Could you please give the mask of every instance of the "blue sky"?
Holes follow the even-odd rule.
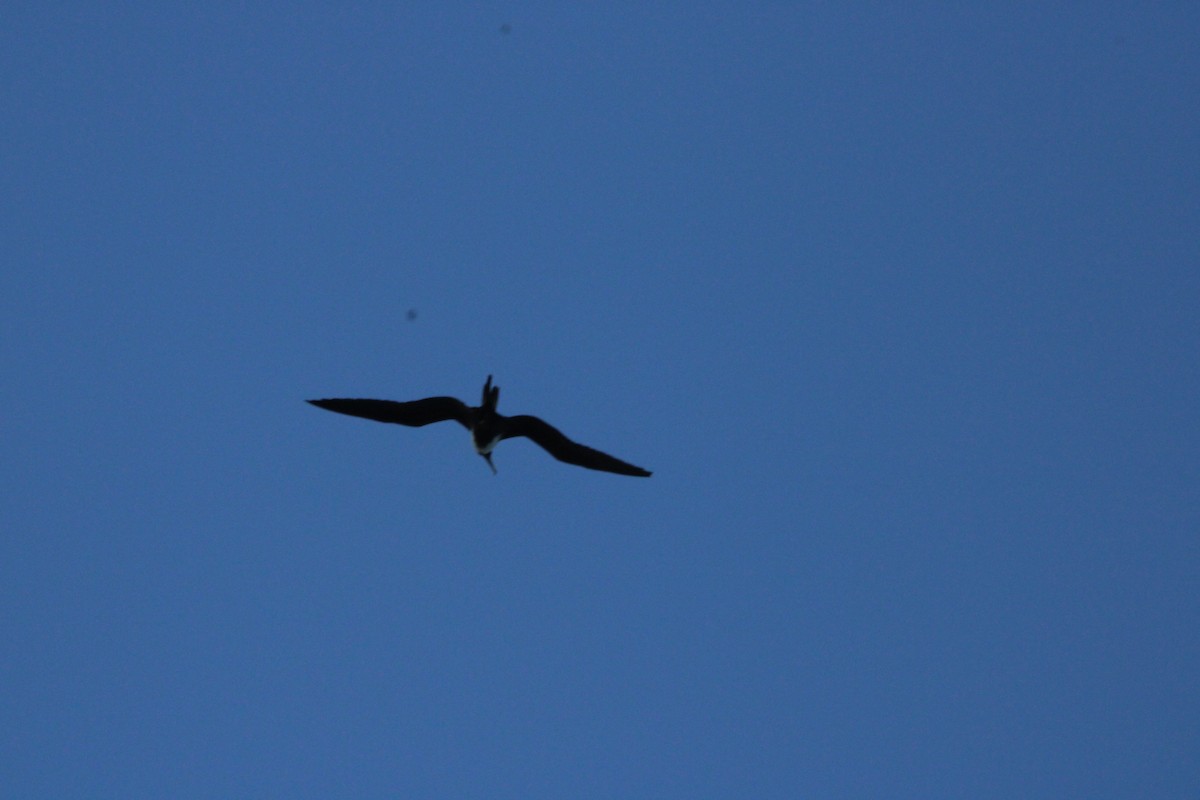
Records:
[[[990,10],[931,4],[471,4],[26,4],[0,13],[0,262],[3,499],[0,503],[0,793],[10,797],[688,797],[1195,797],[1200,783],[1200,269],[1200,15],[1191,4],[1009,4]],[[520,439],[499,447],[494,478],[457,425],[411,430],[328,414],[302,402],[309,397],[476,397],[487,373],[502,387],[501,411],[540,414],[577,438],[656,472],[648,481],[566,467]]]

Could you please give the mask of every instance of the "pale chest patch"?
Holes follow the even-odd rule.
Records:
[[[472,439],[477,453],[483,455],[487,455],[491,453],[500,440],[501,437],[497,435],[486,441],[482,442]]]

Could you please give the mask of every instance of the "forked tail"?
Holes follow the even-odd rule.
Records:
[[[483,408],[494,412],[497,404],[500,391],[498,387],[492,387],[492,380],[493,376],[489,374],[482,390],[482,400],[481,404]]]

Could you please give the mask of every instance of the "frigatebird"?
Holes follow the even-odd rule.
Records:
[[[470,431],[476,452],[486,460],[493,473],[497,472],[490,456],[494,448],[503,439],[526,436],[558,460],[591,469],[632,476],[649,477],[651,472],[574,441],[540,418],[528,415],[504,416],[496,412],[500,388],[492,385],[492,375],[488,375],[482,391],[481,406],[471,407],[454,397],[440,396],[404,402],[370,399],[323,399],[306,401],[320,408],[377,421],[415,427],[451,420],[458,422]]]

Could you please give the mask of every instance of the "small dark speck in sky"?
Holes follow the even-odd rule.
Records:
[[[417,317],[417,312],[415,308],[411,308],[407,311],[406,316],[407,320],[410,322],[414,321]]]
[[[505,35],[510,34],[512,30],[512,25],[505,23],[500,26],[500,32]]]

